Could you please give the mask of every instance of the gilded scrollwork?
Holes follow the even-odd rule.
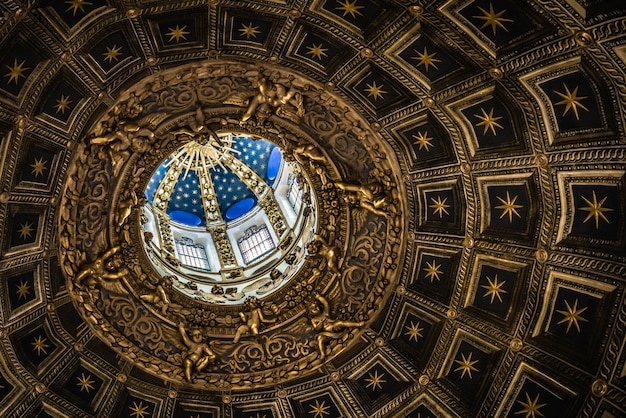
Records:
[[[304,375],[355,341],[356,330],[367,326],[398,273],[394,262],[404,249],[399,220],[403,205],[399,197],[397,177],[381,145],[384,141],[340,99],[317,84],[284,70],[216,60],[157,74],[126,93],[95,125],[85,140],[74,149],[75,157],[59,209],[59,240],[61,265],[77,308],[99,337],[134,364],[173,382],[208,389],[245,387],[251,384],[265,386]],[[284,286],[260,300],[244,302],[246,296],[228,285],[243,273],[224,225],[217,222],[207,227],[218,250],[222,282],[214,284],[215,292],[197,290],[188,278],[165,277],[150,263],[141,222],[134,222],[133,209],[139,206],[152,171],[171,153],[194,138],[202,137],[220,146],[215,130],[261,136],[273,141],[283,149],[285,158],[292,158],[300,164],[296,174],[310,179],[311,190],[305,190],[305,198],[314,229],[306,237],[300,252],[308,257]],[[174,257],[175,247],[165,207],[154,207],[161,238],[161,258]],[[251,185],[261,202],[270,187],[243,167],[236,174]],[[264,204],[278,230],[287,221],[274,200]],[[257,282],[259,286],[271,286],[286,279],[278,275]],[[211,191],[201,197],[210,201]],[[187,333],[186,327],[202,331]],[[317,306],[309,309],[310,300]]]

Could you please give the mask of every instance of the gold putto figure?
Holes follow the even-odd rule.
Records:
[[[197,373],[205,369],[208,365],[214,363],[216,356],[207,343],[204,343],[201,331],[198,329],[194,329],[191,333],[191,340],[187,335],[186,331],[182,323],[180,323],[178,329],[187,350],[184,354],[183,359],[183,364],[185,377],[188,382],[192,382],[192,369]]]
[[[266,319],[263,314],[261,305],[256,297],[249,297],[244,303],[245,312],[238,312],[243,322],[237,329],[233,342],[238,343],[241,337],[250,331],[253,335],[259,335],[259,329],[262,323],[272,323],[276,322],[276,319]]]
[[[315,233],[313,240],[307,245],[307,250],[310,256],[320,256],[326,260],[327,266],[329,271],[333,273],[339,273],[338,264],[338,249],[334,246],[330,246],[328,242],[321,236]]]
[[[309,307],[310,320],[313,329],[317,334],[316,338],[320,355],[320,359],[324,360],[326,356],[325,349],[325,342],[329,339],[336,339],[341,337],[343,333],[342,330],[346,328],[359,328],[364,326],[365,322],[358,322],[335,320],[330,317],[330,305],[326,298],[315,292],[315,300]]]
[[[100,280],[118,280],[128,275],[129,271],[123,264],[123,259],[117,254],[122,250],[119,245],[108,250],[91,263],[84,266],[76,277],[75,282],[79,287],[83,287],[83,282],[89,287],[94,287]]]

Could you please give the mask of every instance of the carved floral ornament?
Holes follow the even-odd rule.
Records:
[[[266,386],[306,375],[355,341],[358,334],[368,326],[393,290],[404,251],[403,191],[393,153],[364,120],[341,99],[317,83],[275,67],[216,61],[182,67],[150,77],[125,93],[95,125],[90,134],[76,149],[59,212],[59,240],[62,269],[77,309],[99,337],[132,363],[171,382],[191,384],[197,388],[219,390]],[[218,133],[226,132],[261,137],[280,146],[286,160],[296,160],[316,197],[317,226],[307,247],[306,260],[287,284],[264,299],[248,298],[242,304],[230,305],[202,302],[173,289],[172,278],[159,275],[145,251],[141,211],[143,193],[152,173],[166,157],[189,141],[216,141]]]

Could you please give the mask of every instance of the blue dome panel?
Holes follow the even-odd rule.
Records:
[[[267,169],[267,179],[273,182],[277,177],[281,167],[282,163],[282,155],[278,147],[274,147],[271,152],[269,158]]]
[[[153,199],[157,189],[159,185],[163,179],[168,169],[165,165],[170,161],[170,157],[160,165],[152,176],[145,191],[145,195],[149,204],[152,204]]]
[[[256,203],[256,196],[239,178],[226,163],[226,167],[219,165],[210,168],[209,172],[219,205],[220,211],[225,220],[231,220],[237,218],[250,211]],[[257,174],[261,179],[269,185],[276,179],[280,170],[283,160],[280,150],[276,145],[263,139],[254,139],[247,135],[232,136],[231,154]],[[191,155],[184,152],[184,145],[177,152],[183,151],[182,155],[177,153],[177,158],[183,158],[185,167],[177,179],[169,199],[166,213],[171,216],[175,212],[183,212],[201,219],[200,225],[204,227],[207,223],[201,188],[201,182],[191,160],[185,160]],[[152,204],[156,192],[170,168],[166,166],[172,158],[168,158],[155,172],[150,180],[145,192],[148,202]],[[194,217],[193,221],[181,219],[179,222],[190,225],[197,221]],[[226,216],[227,211],[231,211],[229,216]]]
[[[171,219],[176,222],[191,226],[200,226],[202,223],[202,219],[195,214],[179,210],[173,210],[169,215]]]
[[[255,198],[248,197],[233,204],[226,210],[225,215],[226,220],[233,220],[245,214],[253,208],[256,204]]]
[[[177,181],[166,212],[171,216],[172,211],[184,211],[196,215],[202,220],[201,225],[205,225],[206,224],[201,192],[199,185],[200,183],[196,172],[191,170],[187,172],[185,170],[181,173]]]
[[[268,163],[272,150],[277,146],[270,142],[262,139],[253,140],[250,136],[241,135],[234,138],[232,147],[240,154],[234,153],[235,157],[242,161],[267,182],[268,180],[267,173]]]

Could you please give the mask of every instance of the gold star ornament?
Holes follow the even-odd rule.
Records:
[[[516,194],[512,199],[510,196],[508,190],[506,193],[506,200],[502,199],[501,197],[497,196],[495,197],[503,204],[494,208],[498,209],[502,209],[502,213],[499,219],[502,219],[504,216],[509,215],[509,221],[511,224],[513,217],[514,213],[517,217],[521,218],[521,217],[517,210],[524,207],[515,203],[518,196]]]
[[[38,356],[41,356],[41,353],[48,354],[46,350],[49,346],[50,345],[46,344],[47,339],[42,337],[40,334],[31,344],[33,345],[33,351],[36,351]]]
[[[6,83],[10,84],[13,80],[17,85],[19,82],[19,77],[25,77],[24,72],[25,71],[31,68],[27,67],[24,67],[26,61],[24,60],[18,64],[17,59],[14,59],[14,63],[13,66],[6,66],[7,69],[9,69],[9,73],[5,74],[5,77],[9,77],[9,81]]]
[[[80,392],[85,391],[89,394],[90,389],[95,389],[94,385],[92,384],[96,382],[93,380],[91,380],[91,374],[88,374],[86,377],[84,373],[81,373],[81,376],[76,378],[78,381],[77,386],[80,386]]]
[[[415,140],[414,144],[419,146],[419,150],[425,149],[427,153],[429,151],[429,147],[434,147],[434,145],[430,142],[434,139],[433,138],[428,136],[428,132],[418,132],[418,135],[412,135],[412,136]]]
[[[451,206],[447,204],[446,205],[447,199],[447,197],[442,200],[441,201],[441,196],[437,196],[437,200],[431,197],[432,204],[429,207],[433,209],[433,215],[438,214],[441,219],[444,213],[449,216],[449,212],[446,210]]]
[[[578,309],[578,299],[575,300],[572,306],[570,306],[567,300],[564,301],[566,306],[566,310],[555,310],[559,313],[564,317],[557,324],[567,323],[566,333],[568,333],[573,323],[580,334],[579,322],[583,321],[588,322],[589,321],[580,315],[588,308],[586,307]]]
[[[107,51],[101,54],[105,57],[104,60],[109,62],[109,65],[113,61],[118,61],[121,54],[121,47],[117,47],[117,46],[118,45],[114,44],[110,47],[106,47]]]
[[[493,114],[494,110],[492,107],[488,115],[483,108],[481,108],[482,115],[473,115],[482,121],[475,125],[476,127],[483,126],[484,128],[483,135],[486,135],[487,131],[491,130],[494,136],[496,136],[496,127],[504,129],[497,121],[503,118],[501,117],[494,117]]]
[[[377,370],[376,369],[372,375],[372,373],[368,373],[368,377],[364,380],[369,383],[366,386],[367,389],[371,386],[372,391],[375,391],[377,388],[382,389],[382,384],[387,382],[387,381],[383,379],[384,375],[384,372],[379,375]]]
[[[138,405],[134,400],[133,402],[133,406],[129,407],[129,408],[131,412],[130,416],[132,417],[139,418],[146,418],[150,416],[150,414],[148,411],[147,413],[148,405],[143,405],[142,401],[140,401]]]
[[[607,198],[606,196],[598,202],[596,196],[595,191],[592,191],[592,202],[583,196],[580,197],[589,205],[578,209],[580,210],[588,212],[588,216],[584,219],[583,223],[585,223],[593,217],[595,221],[595,228],[598,229],[599,227],[599,220],[601,219],[610,224],[610,223],[604,213],[605,212],[613,211],[614,209],[602,207]]]
[[[504,281],[498,282],[497,274],[494,278],[493,283],[489,277],[486,278],[489,284],[480,286],[487,291],[482,297],[486,297],[491,296],[490,304],[492,304],[496,296],[500,302],[502,302],[501,293],[507,293],[507,291],[501,288],[506,282]]]
[[[484,23],[480,29],[482,29],[488,26],[491,26],[494,35],[495,37],[498,28],[508,31],[502,22],[513,22],[513,20],[502,17],[502,16],[506,11],[506,9],[501,11],[497,13],[494,10],[493,5],[494,4],[490,3],[489,8],[489,12],[480,7],[479,8],[482,14],[483,15],[473,17],[484,21]]]
[[[587,96],[577,96],[579,87],[580,86],[576,86],[571,92],[565,83],[563,85],[565,90],[563,93],[556,91],[553,92],[563,99],[555,104],[558,105],[566,105],[562,116],[564,116],[568,113],[570,109],[574,112],[576,119],[579,120],[579,116],[578,109],[582,109],[586,111],[590,111],[582,104],[582,100],[587,99]]]
[[[418,67],[422,65],[425,67],[425,71],[429,71],[429,66],[435,67],[433,68],[438,69],[436,65],[437,62],[441,62],[442,61],[433,57],[437,54],[435,53],[429,54],[426,47],[424,47],[423,53],[416,50],[414,50],[417,56],[411,58],[418,60]]]
[[[519,415],[524,414],[524,418],[535,418],[545,416],[538,410],[547,404],[538,404],[539,398],[539,394],[531,401],[530,397],[527,392],[525,392],[526,402],[517,401],[522,407],[522,409],[516,412],[515,411],[515,415]]]
[[[79,10],[84,13],[85,12],[84,7],[84,6],[88,5],[92,5],[93,4],[85,0],[68,0],[64,2],[70,6],[65,10],[69,12],[70,10],[73,12],[72,15],[75,16],[77,11]]]
[[[60,98],[56,100],[56,114],[60,113],[64,114],[67,109],[69,109],[70,106],[69,106],[72,102],[69,97],[62,94]]]
[[[352,18],[356,18],[356,14],[361,15],[363,14],[358,10],[364,8],[364,6],[356,6],[357,0],[355,0],[351,2],[348,0],[346,0],[342,2],[339,2],[340,6],[336,9],[342,11],[344,17],[349,14]]]
[[[427,267],[422,270],[427,272],[426,277],[431,279],[430,280],[431,284],[432,283],[434,278],[435,279],[440,280],[439,274],[443,272],[439,269],[441,268],[441,264],[436,264],[435,260],[433,258],[432,263],[427,261]]]
[[[314,58],[321,60],[323,56],[327,56],[326,51],[328,51],[328,49],[324,48],[322,48],[323,44],[322,43],[318,44],[320,45],[312,44],[312,46],[307,46],[308,52],[305,54],[309,55],[309,54]]]
[[[465,377],[466,372],[471,380],[472,378],[472,371],[478,372],[478,369],[473,366],[479,361],[477,360],[472,360],[472,356],[473,352],[470,352],[466,359],[465,355],[462,352],[461,355],[462,360],[455,360],[455,363],[459,364],[459,367],[456,368],[455,371],[461,371],[461,378]]]
[[[20,230],[19,228],[20,235],[20,239],[24,240],[31,237],[31,235],[34,230],[32,227],[32,223],[28,222],[23,223],[25,224],[20,224]]]
[[[374,101],[380,98],[382,99],[384,94],[388,93],[382,89],[383,85],[378,86],[374,80],[371,85],[367,83],[367,88],[364,90],[368,93],[368,97],[373,97]]]
[[[43,175],[44,171],[48,169],[46,166],[47,161],[42,157],[38,158],[36,158],[32,164],[30,166],[32,169],[31,174],[35,174],[35,177],[40,177],[38,176]]]
[[[419,320],[415,325],[412,320],[410,326],[406,326],[407,332],[403,335],[407,335],[409,337],[409,341],[413,340],[417,341],[419,336],[420,337],[424,337],[421,333],[422,330],[423,332],[423,328],[419,328],[420,324]]]
[[[185,30],[187,26],[186,25],[181,28],[178,24],[177,24],[175,28],[169,28],[167,29],[171,31],[165,35],[170,35],[169,41],[171,42],[175,40],[178,43],[181,39],[183,40],[187,40],[186,35],[190,34],[191,33]]]
[[[246,36],[246,39],[250,39],[250,37],[256,38],[256,34],[260,33],[258,25],[253,27],[253,25],[251,21],[247,26],[243,24],[242,23],[242,28],[239,29],[240,33],[241,31],[241,36]]]
[[[20,300],[24,298],[26,298],[26,296],[30,294],[30,290],[31,286],[27,283],[22,280],[21,280],[19,285],[17,285],[17,290],[16,292],[18,296],[18,300]]]
[[[316,399],[315,401],[315,405],[312,404],[308,405],[312,408],[311,409],[308,413],[309,415],[313,415],[313,418],[322,418],[326,415],[328,415],[331,413],[329,412],[330,406],[325,406],[325,401],[320,402]]]

